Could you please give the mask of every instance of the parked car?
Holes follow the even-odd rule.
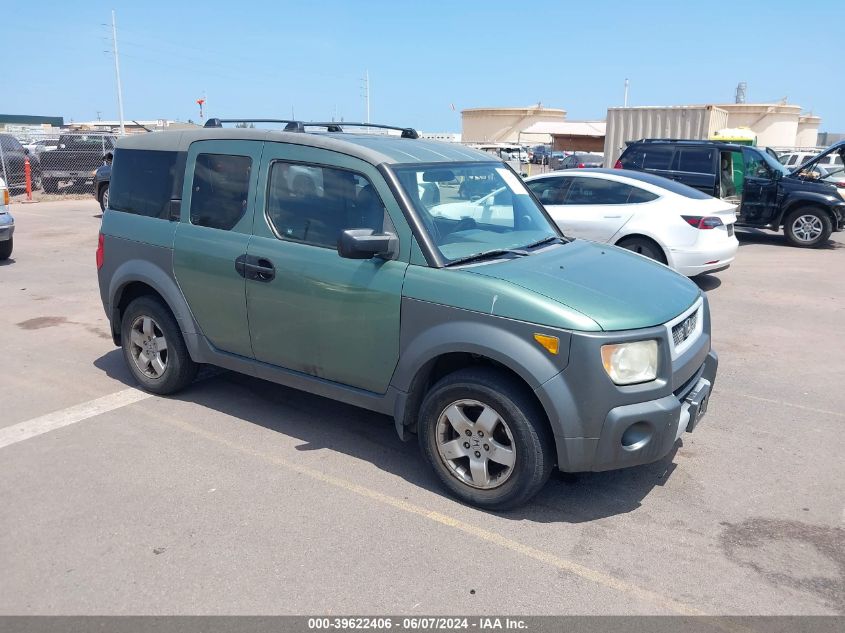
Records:
[[[31,155],[40,156],[41,153],[54,150],[58,148],[59,143],[59,139],[40,139],[42,140],[33,141],[29,143],[23,144],[25,148],[29,150]]]
[[[537,145],[532,149],[530,160],[532,164],[549,164],[550,154],[551,156],[551,150],[550,146],[544,145]]]
[[[797,170],[803,165],[812,159],[818,156],[819,152],[807,151],[794,151],[780,154],[779,159],[784,166],[791,171]],[[822,161],[815,163],[824,168],[843,167],[843,158],[838,154],[828,154]]]
[[[739,244],[734,233],[735,205],[716,199],[688,186],[648,173],[624,170],[598,169],[583,169],[526,178],[526,185],[538,198],[566,236],[614,244],[666,264],[683,275],[692,276],[724,270],[733,262]]]
[[[737,227],[754,227],[779,231],[782,227],[789,243],[800,247],[816,247],[826,243],[832,232],[845,229],[845,201],[833,184],[789,171],[768,153],[755,147],[709,141],[646,139],[630,143],[617,162],[615,167],[644,171],[670,178],[696,188],[710,195],[738,203]],[[841,156],[845,146],[844,142],[829,149]]]
[[[513,507],[527,501],[543,486],[554,467],[564,471],[601,471],[652,462],[667,454],[685,432],[694,430],[705,410],[717,371],[707,299],[693,283],[668,268],[622,249],[564,237],[518,176],[496,157],[460,146],[421,140],[413,129],[401,127],[403,137],[345,134],[336,123],[328,134],[214,128],[223,123],[212,118],[205,129],[132,136],[119,139],[112,168],[109,205],[104,212],[96,256],[100,291],[115,345],[120,345],[131,373],[145,390],[166,396],[190,385],[200,364],[216,365],[393,416],[398,434],[405,439],[415,436],[441,484],[463,501],[485,508]],[[421,200],[419,182],[450,183],[485,174],[497,183],[509,222],[438,216],[437,209],[447,203]],[[292,192],[283,184],[292,166],[321,172],[322,191]]]
[[[562,164],[564,160],[568,155],[565,151],[553,151],[550,155],[550,159],[549,163],[552,170],[560,169]]]
[[[103,211],[108,206],[109,190],[113,152],[107,152],[103,157],[103,164],[98,167],[93,173],[94,178],[93,183],[93,193]]]
[[[604,158],[602,153],[575,153],[566,157],[561,163],[559,169],[588,168],[598,168],[602,167]]]
[[[62,182],[78,190],[83,190],[88,186],[93,187],[94,172],[101,163],[105,154],[113,150],[115,137],[101,134],[66,134],[60,136],[58,149],[43,153],[41,164],[43,189],[45,193],[57,193]]]
[[[0,177],[0,260],[6,260],[11,256],[13,249],[13,235],[15,227],[14,219],[11,214],[10,209],[10,197],[9,190],[4,180]]]
[[[18,139],[10,134],[0,134],[0,148],[2,152],[2,158],[5,165],[0,165],[0,178],[5,172],[5,181],[9,190],[22,190],[26,187],[25,168],[26,159],[30,161],[31,186],[34,190],[40,186],[41,178],[41,168],[39,159],[22,146]]]

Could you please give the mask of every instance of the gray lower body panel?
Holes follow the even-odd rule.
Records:
[[[702,364],[689,380],[674,393],[660,398],[613,407],[604,414],[600,436],[592,438],[576,437],[566,437],[562,432],[567,424],[553,420],[559,470],[566,472],[604,471],[646,464],[659,460],[670,452],[681,434],[694,428],[706,408],[706,402],[701,402],[702,388],[707,389],[704,395],[708,397],[714,383],[718,364],[718,356],[711,350]],[[554,399],[557,405],[550,409],[548,405],[545,410],[561,410],[561,396],[565,400],[570,398],[569,394],[555,393],[553,399],[541,389],[537,392],[542,401]]]

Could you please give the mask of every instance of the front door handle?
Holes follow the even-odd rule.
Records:
[[[247,257],[245,254],[240,256],[235,259],[235,268],[237,273],[242,277],[246,277],[246,261]]]

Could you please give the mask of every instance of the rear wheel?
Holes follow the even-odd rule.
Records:
[[[515,380],[492,368],[477,367],[460,370],[441,379],[428,393],[422,403],[418,421],[419,441],[422,450],[443,485],[460,500],[479,507],[500,510],[521,505],[534,496],[546,482],[554,465],[553,440],[543,413]]]
[[[804,207],[789,214],[784,223],[784,230],[787,240],[794,246],[809,248],[815,247],[827,242],[832,232],[832,225],[829,215],[820,209],[809,207]]]
[[[109,184],[106,184],[102,186],[101,185],[98,197],[100,206],[102,211],[106,209],[108,205],[109,191]]]
[[[6,260],[11,256],[13,248],[13,239],[11,236],[9,239],[0,243],[0,260]]]
[[[172,394],[184,388],[192,382],[197,372],[197,364],[191,359],[184,342],[179,326],[168,308],[155,298],[144,296],[133,300],[124,312],[121,323],[122,346],[126,362],[134,376],[145,390],[161,395]]]
[[[618,246],[645,256],[653,260],[666,264],[666,259],[664,253],[658,244],[652,240],[642,237],[625,238],[616,244]]]

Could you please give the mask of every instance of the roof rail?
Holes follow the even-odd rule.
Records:
[[[317,127],[326,127],[328,132],[342,132],[344,127],[362,127],[393,130],[400,130],[402,138],[418,139],[419,135],[414,128],[381,124],[353,122],[304,122],[303,125]]]
[[[718,140],[698,139],[669,138],[642,138],[639,142],[649,143],[674,142],[697,143],[706,143],[723,142]]]
[[[304,131],[302,122],[294,120],[270,119],[231,119],[209,118],[204,125],[205,128],[221,128],[223,123],[286,123],[284,131]]]
[[[223,123],[285,123],[284,131],[295,132],[306,132],[305,127],[316,127],[325,128],[329,132],[334,133],[343,132],[343,127],[362,127],[393,130],[400,130],[402,138],[418,139],[419,135],[414,128],[370,123],[344,122],[307,122],[295,120],[269,119],[231,119],[209,118],[204,125],[205,128],[221,128]]]

